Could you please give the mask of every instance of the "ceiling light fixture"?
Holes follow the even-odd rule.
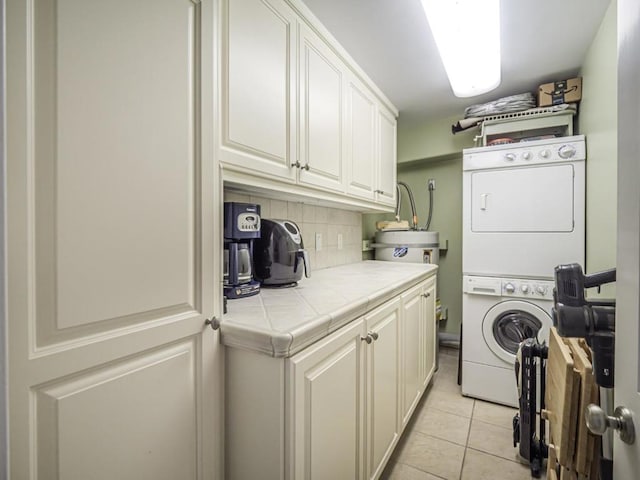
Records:
[[[495,89],[501,82],[500,49],[500,0],[421,0],[429,24],[454,93],[458,97],[469,97],[479,95]]]

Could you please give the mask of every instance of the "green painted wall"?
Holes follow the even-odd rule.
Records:
[[[583,78],[583,98],[580,105],[579,126],[580,133],[585,134],[587,143],[587,197],[586,202],[587,214],[586,223],[587,253],[586,270],[590,273],[614,267],[616,262],[617,160],[617,0],[613,0],[583,63],[581,74]],[[602,288],[601,297],[615,297],[615,284]]]
[[[412,190],[415,200],[419,223],[422,228],[428,218],[429,195],[427,184],[428,179],[435,179],[434,204],[432,219],[429,230],[440,232],[441,246],[447,241],[448,249],[440,252],[440,262],[438,276],[438,292],[442,305],[448,309],[447,320],[440,323],[441,331],[458,335],[461,319],[462,279],[461,275],[462,267],[462,162],[461,151],[456,157],[440,160],[419,161],[398,165],[398,180],[406,182]],[[393,220],[393,214],[383,215],[371,215],[363,215],[363,224],[364,238],[372,238],[375,232],[375,222],[379,220]],[[410,220],[411,216],[408,198],[402,188],[403,201],[400,219]]]
[[[451,126],[463,117],[463,112],[458,116],[417,124],[407,124],[403,122],[401,115],[398,124],[398,164],[409,162],[421,159],[448,158],[459,156],[462,149],[473,146],[473,138],[478,132],[477,127],[452,135]]]

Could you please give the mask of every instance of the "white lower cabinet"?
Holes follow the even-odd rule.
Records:
[[[228,348],[226,367],[226,479],[233,480],[258,478],[269,480],[379,479],[409,417],[432,375],[435,362],[435,327],[434,314],[435,278],[432,277],[366,314],[289,358],[274,358],[244,350]]]
[[[361,454],[363,450],[364,400],[364,351],[368,345],[361,339],[365,337],[365,321],[360,319],[289,359],[288,368],[291,404],[288,414],[292,441],[290,445],[290,467],[293,474],[290,478],[303,479],[363,479]]]
[[[403,322],[401,346],[402,356],[401,403],[401,415],[402,429],[406,426],[416,406],[431,378],[435,369],[436,332],[435,315],[435,279],[430,279],[405,292],[402,296]]]
[[[365,405],[366,415],[365,434],[366,452],[366,478],[375,479],[379,477],[397,442],[401,430],[398,418],[400,367],[400,348],[401,306],[399,297],[364,317],[367,333],[366,339],[374,339],[366,348],[366,401]]]
[[[423,284],[424,315],[422,315],[424,323],[424,342],[420,342],[424,349],[421,355],[422,366],[420,379],[422,383],[422,392],[427,387],[435,371],[436,365],[436,351],[438,327],[435,314],[436,304],[436,283],[435,277]]]

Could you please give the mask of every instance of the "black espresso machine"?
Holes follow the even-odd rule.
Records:
[[[260,206],[255,204],[232,202],[224,202],[224,294],[226,298],[231,299],[241,298],[257,294],[260,290],[260,283],[254,279],[253,251],[254,240],[260,238],[261,232]]]

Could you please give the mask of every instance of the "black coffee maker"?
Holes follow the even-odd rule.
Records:
[[[261,221],[259,205],[235,202],[224,202],[224,296],[230,299],[241,298],[257,294],[260,290],[260,283],[254,280],[253,255],[253,241],[260,238]]]

